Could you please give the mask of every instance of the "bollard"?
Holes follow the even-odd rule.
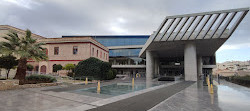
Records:
[[[212,94],[214,93],[213,88],[213,84],[211,84],[210,91],[211,95]]]
[[[132,90],[134,90],[134,78],[132,78]]]
[[[209,77],[207,77],[207,84],[209,88],[210,86],[210,84]]]
[[[132,78],[132,86],[134,86],[134,78]]]
[[[89,84],[88,83],[88,78],[86,76],[85,85]]]
[[[98,81],[97,92],[99,95],[100,91],[100,81]]]

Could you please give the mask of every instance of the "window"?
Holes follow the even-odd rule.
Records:
[[[74,55],[78,53],[78,47],[77,46],[73,46],[73,53]]]
[[[48,54],[48,49],[46,48],[42,50],[44,51],[44,54],[45,52],[47,56]]]
[[[54,55],[58,55],[59,53],[59,47],[54,47]]]
[[[96,56],[98,57],[98,49],[97,52]]]
[[[92,56],[94,56],[94,48],[92,48]]]
[[[100,58],[102,58],[102,52],[100,50]]]

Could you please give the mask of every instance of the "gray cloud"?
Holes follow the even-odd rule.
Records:
[[[8,0],[0,0],[0,23],[14,26],[23,29],[29,28],[33,32],[46,37],[60,37],[63,35],[86,35],[95,34],[100,35],[105,34],[109,35],[116,34],[150,34],[158,28],[165,16],[199,12],[246,7],[250,6],[250,0],[243,0],[239,1],[233,0],[167,0],[70,0],[72,1],[64,0],[26,0],[28,1],[21,0],[17,2],[8,2]],[[249,43],[250,41],[248,35],[250,35],[249,28],[250,24],[249,20],[250,15],[248,14],[237,30],[226,44],[232,44]]]

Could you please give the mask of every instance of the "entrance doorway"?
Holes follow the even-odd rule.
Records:
[[[40,73],[45,74],[46,74],[46,66],[44,65],[42,65],[40,69]]]

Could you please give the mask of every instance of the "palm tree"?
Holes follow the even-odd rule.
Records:
[[[27,60],[30,59],[38,61],[45,60],[47,60],[47,56],[42,45],[46,45],[43,43],[38,43],[37,40],[32,38],[31,35],[32,34],[30,30],[26,30],[26,32],[25,36],[20,38],[16,32],[11,32],[6,35],[8,36],[2,37],[7,41],[1,42],[0,43],[0,49],[3,55],[15,55],[18,59],[19,57],[17,70],[15,78],[18,79],[19,79],[19,84],[22,85],[23,85],[25,81],[25,77],[27,68]]]

